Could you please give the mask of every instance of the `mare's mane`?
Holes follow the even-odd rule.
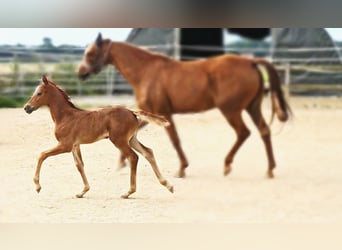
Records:
[[[148,47],[144,46],[139,46],[133,45],[129,43],[125,42],[116,42],[116,44],[120,44],[125,47],[128,48],[130,48],[137,51],[142,52],[143,52],[144,55],[150,57],[156,57],[163,60],[171,60],[169,57],[162,53],[155,51],[151,51]],[[111,41],[108,39],[103,40],[109,42]]]

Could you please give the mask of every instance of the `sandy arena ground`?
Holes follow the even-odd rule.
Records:
[[[83,187],[81,178],[74,164],[71,153],[48,158],[43,165],[41,173],[42,191],[37,195],[32,180],[38,155],[43,151],[57,145],[52,131],[54,126],[47,108],[39,110],[30,115],[26,114],[22,109],[0,109],[0,222],[184,222],[264,222],[281,223],[304,222],[342,222],[342,134],[341,130],[342,118],[342,100],[334,98],[305,98],[291,97],[290,102],[296,116],[284,128],[277,122],[272,125],[274,151],[277,163],[276,178],[271,180],[265,178],[267,163],[264,147],[257,131],[248,116],[244,114],[245,121],[253,133],[237,154],[231,175],[223,177],[223,160],[235,138],[235,134],[217,110],[213,110],[199,114],[174,116],[183,147],[190,163],[185,180],[174,177],[179,165],[178,158],[164,130],[154,125],[150,125],[140,131],[139,137],[142,142],[153,149],[162,174],[175,186],[175,193],[171,194],[159,184],[147,162],[141,156],[138,164],[137,192],[128,200],[121,199],[120,195],[129,189],[129,168],[117,171],[118,151],[107,139],[94,144],[81,146],[87,175],[91,188],[82,200],[74,197]],[[97,105],[122,103],[129,106],[134,106],[134,100],[130,97],[113,97],[93,100],[83,99],[74,99],[75,104],[92,104]],[[270,110],[269,99],[264,102],[265,118],[269,119]]]

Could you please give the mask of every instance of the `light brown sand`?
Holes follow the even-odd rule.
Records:
[[[342,100],[331,98],[291,98],[291,103],[296,117],[281,130],[281,125],[277,122],[272,125],[272,136],[277,166],[275,173],[276,179],[270,180],[265,178],[267,163],[264,147],[257,131],[248,116],[244,114],[245,121],[253,133],[238,153],[234,161],[232,173],[228,177],[223,177],[223,160],[235,138],[235,134],[218,111],[214,110],[199,114],[177,115],[175,119],[184,149],[190,163],[186,179],[179,179],[174,177],[179,165],[177,156],[164,130],[154,125],[150,125],[140,131],[139,137],[143,143],[153,149],[162,174],[175,186],[175,193],[171,194],[159,184],[147,162],[141,156],[138,164],[137,192],[128,200],[121,199],[120,195],[129,189],[129,168],[117,172],[118,151],[107,139],[94,144],[81,146],[87,175],[91,186],[90,190],[83,199],[73,198],[82,188],[81,178],[74,165],[71,153],[48,158],[44,163],[41,174],[42,191],[37,195],[32,179],[39,153],[54,146],[56,142],[53,133],[53,124],[47,108],[41,109],[28,116],[22,109],[0,109],[0,222],[271,222],[275,223],[308,222],[342,222]],[[265,118],[269,118],[269,99],[264,104]],[[119,97],[112,97],[107,104],[121,103]],[[133,98],[121,101],[127,106],[134,105]],[[90,101],[81,99],[75,103]]]

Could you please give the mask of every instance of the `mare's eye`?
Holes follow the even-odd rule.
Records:
[[[42,92],[38,92],[37,95],[37,96],[41,96],[42,94]]]

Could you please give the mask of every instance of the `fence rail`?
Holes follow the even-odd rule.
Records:
[[[75,73],[76,67],[81,60],[83,54],[84,48],[69,48],[54,50],[48,49],[26,48],[20,47],[16,48],[0,48],[0,89],[1,95],[27,96],[31,94],[39,81],[39,77],[43,74],[47,74],[64,87],[69,93],[77,95],[98,94],[111,95],[116,92],[132,92],[131,86],[127,84],[125,80],[113,67],[109,67],[96,76],[91,78],[85,82],[80,82]],[[263,53],[265,57],[275,63],[277,68],[282,76],[283,81],[287,87],[291,84],[292,72],[301,71],[316,73],[332,74],[334,73],[338,74],[342,73],[341,58],[318,57],[302,58],[298,57],[284,58],[272,60],[271,54],[275,52],[273,48],[242,48],[238,49],[226,47],[222,50],[222,48],[209,46],[182,46],[182,49],[190,49],[193,51],[216,51],[228,53],[237,53],[246,56],[252,56],[258,53]],[[277,49],[277,52],[284,52],[296,54],[301,53],[336,51],[340,52],[342,48],[292,48],[290,49]],[[172,52],[176,49],[174,44],[166,44],[164,45],[152,45],[143,47],[150,50],[168,54],[172,56]],[[308,63],[313,64],[318,63],[321,65],[308,65]],[[190,57],[186,59],[199,59]]]

